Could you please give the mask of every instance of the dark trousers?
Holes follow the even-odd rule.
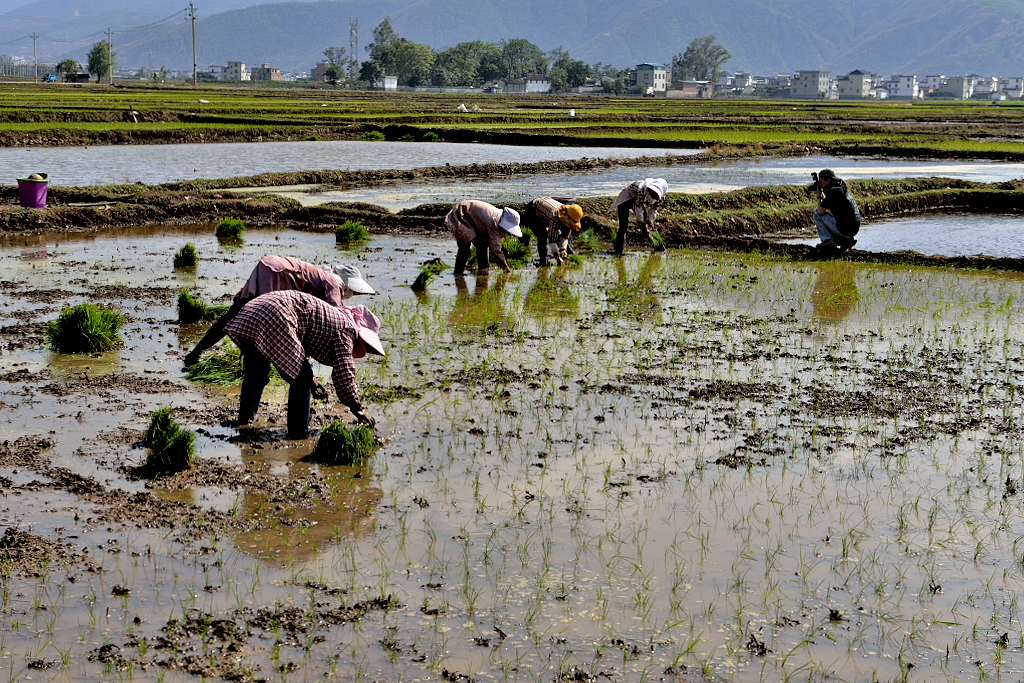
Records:
[[[471,247],[476,247],[477,266],[478,272],[489,270],[490,256],[489,248],[490,244],[488,235],[477,236],[471,243],[466,244],[459,242],[454,269],[454,276],[462,276],[470,255]]]
[[[239,424],[249,424],[254,420],[258,411],[264,389],[269,382],[271,367],[270,361],[256,348],[248,345],[240,345],[243,361],[243,376],[239,408]],[[289,438],[298,439],[308,436],[311,396],[313,384],[313,374],[311,366],[306,362],[297,379],[289,380],[288,409],[287,417]]]
[[[624,253],[625,240],[629,227],[630,214],[634,205],[634,201],[628,201],[618,206],[618,215],[619,227],[613,242],[614,252],[620,256]]]
[[[536,210],[534,202],[530,202],[527,206],[524,218],[525,225],[528,226],[536,238],[540,265],[544,266],[548,265],[548,226]]]

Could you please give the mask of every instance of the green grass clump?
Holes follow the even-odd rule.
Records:
[[[231,218],[223,219],[218,225],[215,234],[218,240],[223,243],[230,244],[236,244],[240,243],[244,240],[244,236],[247,226],[245,222],[239,219]]]
[[[139,474],[150,477],[174,474],[192,468],[194,464],[195,434],[183,428],[174,420],[171,408],[162,408],[153,413],[143,443],[150,450],[145,463],[137,470]]]
[[[426,261],[421,267],[420,273],[411,287],[414,292],[422,292],[426,290],[430,282],[438,275],[448,269],[448,265],[438,258]]]
[[[182,290],[179,295],[177,304],[178,310],[179,322],[183,324],[189,324],[198,322],[215,320],[226,313],[230,306],[223,305],[208,305],[200,299],[187,290]]]
[[[369,131],[360,138],[365,141],[385,141],[386,137],[383,132],[379,131]]]
[[[592,252],[598,250],[601,245],[601,241],[593,229],[588,229],[583,231],[573,239],[572,243],[575,251],[580,252]]]
[[[174,256],[173,263],[175,269],[192,268],[197,266],[199,259],[199,253],[196,245],[190,242],[185,244]]]
[[[659,232],[651,232],[650,239],[652,247],[657,251],[664,251],[666,248],[666,244],[664,239]]]
[[[87,303],[64,309],[58,318],[47,325],[47,335],[50,349],[60,353],[91,353],[111,351],[122,343],[118,332],[128,318],[114,309],[94,304]]]
[[[524,239],[512,237],[505,238],[502,243],[502,248],[510,267],[515,268],[521,268],[527,266],[530,258],[529,241],[525,237],[526,233],[524,231]]]
[[[337,244],[343,246],[349,246],[359,244],[370,240],[370,233],[363,223],[356,221],[347,221],[336,229],[335,234]]]
[[[226,343],[207,354],[199,361],[188,369],[186,376],[191,381],[204,384],[227,386],[241,382],[243,375],[243,366],[241,352],[234,344]]]
[[[422,141],[427,142],[439,142],[441,139],[437,133],[433,131],[427,131],[422,137]]]
[[[326,427],[321,433],[315,449],[309,459],[326,464],[348,466],[358,464],[376,452],[379,447],[379,443],[373,429],[366,426],[358,426],[350,428],[340,421],[335,421]]]

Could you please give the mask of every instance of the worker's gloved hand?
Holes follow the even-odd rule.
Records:
[[[313,398],[319,401],[326,401],[328,398],[328,393],[326,387],[318,381],[314,379],[311,391]]]
[[[361,424],[364,424],[372,428],[375,428],[375,420],[364,412],[362,408],[350,408],[352,413]]]

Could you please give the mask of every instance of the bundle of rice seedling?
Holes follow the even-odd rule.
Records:
[[[362,425],[350,428],[340,421],[335,421],[326,427],[321,433],[314,451],[310,456],[310,460],[324,464],[349,466],[358,464],[373,454],[379,449],[380,445],[375,432],[372,428]]]
[[[425,292],[430,282],[438,275],[448,269],[448,265],[438,258],[427,260],[421,267],[420,273],[411,287],[414,292]]]
[[[171,408],[163,408],[154,412],[143,443],[150,450],[146,460],[136,471],[143,476],[152,477],[174,474],[191,468],[194,464],[195,434],[183,428],[174,420]]]
[[[528,239],[525,238],[525,231],[523,239],[512,237],[505,238],[502,243],[502,249],[511,268],[522,268],[529,264],[529,256]]]
[[[230,306],[222,305],[208,305],[200,299],[187,290],[182,290],[179,295],[177,307],[178,307],[179,322],[183,324],[189,324],[204,321],[212,321],[225,314]]]
[[[50,349],[60,353],[91,353],[109,351],[121,345],[119,331],[128,318],[111,308],[89,303],[63,309],[58,318],[47,325],[47,335]]]
[[[244,236],[247,226],[245,222],[239,219],[231,218],[227,218],[220,222],[216,229],[215,234],[219,242],[230,244],[236,244],[240,243],[244,240]]]
[[[363,223],[356,221],[347,221],[335,230],[336,243],[340,246],[353,246],[370,240],[370,233]]]
[[[655,251],[666,251],[666,244],[663,238],[659,232],[652,232],[650,236],[650,240],[653,247]]]
[[[189,380],[203,384],[227,386],[241,382],[243,375],[243,366],[241,353],[237,346],[228,341],[202,357],[198,362],[188,368],[186,375]]]
[[[190,242],[185,244],[174,256],[173,263],[175,269],[192,268],[197,266],[199,259],[199,254],[196,245]]]

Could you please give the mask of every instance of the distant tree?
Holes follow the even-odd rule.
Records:
[[[435,59],[435,52],[428,46],[412,42],[398,35],[392,26],[389,19],[385,19],[374,30],[374,41],[369,45],[370,60],[364,64],[360,72],[360,79],[372,83],[384,76],[396,76],[401,85],[417,86],[429,83]]]
[[[395,31],[389,19],[385,18],[373,31],[373,41],[368,47],[371,62],[375,62],[381,73],[393,75],[395,66],[395,54],[399,43],[402,39]]]
[[[584,84],[591,74],[591,67],[582,61],[573,59],[567,51],[559,48],[550,52],[550,60],[551,64],[548,75],[554,90],[563,90],[577,87]]]
[[[328,66],[325,75],[328,81],[335,86],[349,73],[354,61],[354,60],[348,57],[346,48],[341,47],[330,47],[324,50],[323,54]]]
[[[694,39],[684,53],[678,54],[672,59],[672,79],[674,83],[690,80],[716,81],[722,72],[722,66],[731,59],[731,54],[723,47],[717,43],[715,36],[711,35]]]
[[[503,70],[502,77],[509,79],[522,78],[529,75],[538,74],[546,75],[548,66],[547,56],[537,46],[525,39],[513,39],[503,43],[502,48],[501,64]]]
[[[78,73],[81,71],[81,67],[79,63],[72,59],[66,59],[57,64],[55,69],[57,74],[62,77],[63,77],[69,74]]]
[[[169,77],[169,73],[166,67],[162,66],[159,70],[152,73],[150,77],[152,81],[160,83],[166,83]]]
[[[431,73],[436,57],[433,49],[426,45],[412,42],[401,38],[394,51],[394,73],[398,78],[400,84],[413,87],[425,85],[430,83]]]
[[[102,41],[95,44],[88,54],[88,66],[89,72],[96,76],[97,82],[106,77],[113,71],[116,60],[116,53],[111,53],[109,43]]]
[[[499,77],[500,71],[501,48],[496,44],[479,41],[472,41],[458,44],[438,54],[435,59],[431,75],[431,81],[436,87],[461,86],[465,87],[474,86]]]

